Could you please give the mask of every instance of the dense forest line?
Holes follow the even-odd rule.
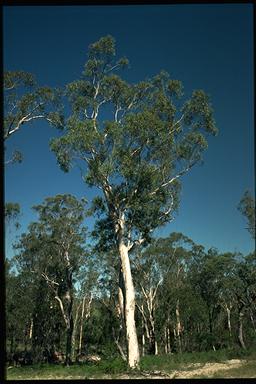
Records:
[[[83,203],[68,195],[59,195],[53,198],[49,198],[40,206],[34,207],[39,213],[39,221],[31,224],[27,233],[23,234],[15,246],[17,256],[10,262],[6,260],[7,273],[6,278],[6,347],[9,362],[18,361],[22,363],[63,361],[69,352],[69,363],[86,359],[87,354],[101,357],[120,356],[125,360],[127,356],[125,334],[118,297],[119,277],[117,251],[114,245],[107,251],[97,245],[89,247],[86,243],[86,229],[81,225],[86,211]],[[136,322],[141,355],[150,354],[163,354],[214,350],[226,348],[242,348],[255,347],[256,321],[256,261],[255,252],[245,256],[239,253],[220,253],[214,248],[207,250],[180,233],[172,233],[168,237],[155,239],[147,246],[139,248],[130,256],[136,292]],[[66,261],[59,249],[60,245],[69,249],[70,259]]]
[[[124,80],[115,73],[129,64],[127,57],[116,59],[115,40],[109,35],[88,46],[88,58],[81,77],[61,89],[38,86],[33,76],[22,71],[7,71],[4,76],[4,138],[6,142],[24,125],[43,119],[59,130],[58,136],[51,139],[50,147],[61,170],[67,173],[74,166],[78,167],[86,187],[93,186],[99,192],[89,204],[85,198],[80,200],[70,194],[61,194],[47,198],[39,205],[32,207],[39,217],[20,237],[14,246],[15,256],[5,262],[6,278],[6,349],[8,362],[26,363],[64,361],[67,366],[75,361],[120,355],[130,369],[139,368],[140,356],[147,354],[166,354],[234,348],[238,345],[243,349],[255,345],[256,310],[255,305],[255,252],[246,256],[233,252],[222,254],[216,248],[206,249],[181,233],[172,233],[166,238],[154,238],[155,230],[171,222],[180,204],[181,180],[197,165],[203,163],[203,155],[208,146],[208,138],[218,133],[209,96],[203,90],[194,90],[190,96],[184,96],[182,83],[163,71],[150,79],[134,84]],[[255,238],[255,201],[247,191],[240,201],[239,210],[248,218],[248,230]],[[5,207],[5,219],[10,222],[19,218],[19,204],[8,202]],[[88,216],[95,216],[95,226],[90,233],[85,225]],[[16,151],[5,164],[22,161],[22,154]]]

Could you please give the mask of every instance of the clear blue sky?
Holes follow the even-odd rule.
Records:
[[[104,6],[4,6],[4,70],[22,70],[34,73],[40,85],[61,86],[80,77],[86,58],[88,45],[109,33],[116,38],[118,56],[127,56],[132,67],[123,73],[127,81],[136,82],[156,74],[163,69],[169,72],[173,78],[182,80],[187,96],[195,89],[203,89],[211,95],[219,135],[209,141],[209,150],[204,154],[205,164],[193,169],[188,175],[184,176],[179,213],[173,222],[157,232],[162,237],[174,231],[182,232],[207,248],[214,246],[221,251],[239,251],[246,254],[254,249],[254,243],[246,229],[246,221],[236,208],[241,197],[247,188],[254,194],[255,183],[254,176],[253,81],[253,9],[251,4],[177,4],[171,5]],[[21,131],[11,137],[7,144],[8,153],[17,148],[24,154],[24,163],[5,167],[5,201],[19,202],[22,208],[21,231],[25,231],[28,223],[36,218],[31,209],[33,205],[41,203],[46,196],[53,196],[58,193],[72,193],[78,198],[85,196],[91,200],[94,190],[86,187],[81,180],[79,170],[74,169],[67,175],[59,169],[54,155],[49,150],[49,139],[56,135],[56,131],[41,120],[23,127]],[[8,255],[12,254],[8,236],[7,247]],[[88,219],[88,225],[92,227],[93,219]]]

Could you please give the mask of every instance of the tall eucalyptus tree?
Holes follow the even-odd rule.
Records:
[[[182,86],[180,81],[171,79],[164,71],[150,79],[131,85],[114,72],[129,63],[126,57],[116,61],[115,42],[111,36],[106,36],[89,46],[88,58],[81,78],[67,85],[66,91],[72,111],[67,120],[63,135],[52,140],[51,147],[55,153],[60,167],[67,172],[74,163],[84,170],[83,178],[87,184],[98,188],[101,192],[95,201],[95,206],[102,215],[101,228],[111,230],[120,261],[120,289],[124,310],[129,367],[134,368],[139,365],[139,352],[135,320],[135,293],[129,255],[137,245],[146,243],[154,229],[172,220],[174,212],[178,206],[181,177],[190,171],[192,167],[201,161],[203,152],[207,147],[206,135],[216,135],[217,131],[209,98],[202,90],[195,90],[188,99],[183,99]]]

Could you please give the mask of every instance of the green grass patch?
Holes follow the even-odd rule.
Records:
[[[14,367],[7,369],[6,376],[7,380],[42,379],[58,379],[62,378],[69,379],[85,379],[89,377],[93,377],[98,378],[105,374],[117,374],[122,373],[127,371],[126,363],[119,359],[111,359],[102,361],[97,364],[83,364],[79,365],[75,364],[68,367],[61,365],[41,364],[29,366],[21,367]]]

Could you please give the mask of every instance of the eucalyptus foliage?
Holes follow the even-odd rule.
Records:
[[[4,100],[4,118],[3,122],[4,130],[4,140],[5,140],[18,131],[25,124],[29,124],[38,119],[43,119],[47,121],[52,125],[58,128],[63,127],[63,114],[60,106],[61,96],[61,91],[47,86],[39,87],[36,82],[35,78],[32,74],[22,71],[6,71],[3,78]],[[10,160],[6,161],[6,163],[22,162],[22,154],[15,149]]]
[[[238,206],[238,210],[247,218],[248,226],[247,228],[252,237],[255,239],[255,200],[249,191],[246,191],[242,197],[240,201]]]
[[[129,83],[116,74],[117,70],[126,66],[128,62],[127,58],[116,59],[115,42],[114,37],[106,36],[89,46],[88,57],[81,77],[66,86],[66,92],[72,111],[66,122],[63,135],[52,140],[51,147],[55,153],[61,169],[68,172],[74,164],[84,168],[84,179],[88,185],[97,187],[103,191],[94,201],[95,211],[106,214],[104,227],[110,228],[124,214],[126,225],[125,234],[128,242],[132,244],[140,238],[147,239],[153,229],[171,220],[174,212],[178,208],[180,185],[179,179],[196,164],[201,162],[203,153],[207,147],[207,136],[218,134],[213,116],[213,112],[209,97],[203,90],[196,90],[188,97],[184,97],[182,82],[171,78],[165,70],[153,77],[137,83]]]

